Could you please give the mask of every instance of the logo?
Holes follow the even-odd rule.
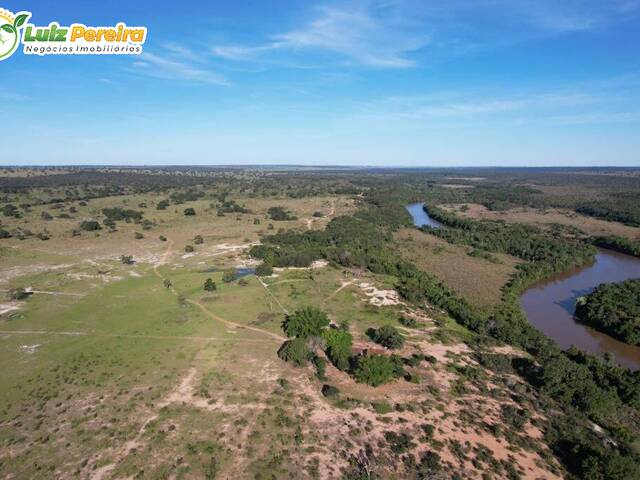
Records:
[[[31,15],[31,12],[19,12],[17,15],[7,10],[0,8],[0,61],[7,59],[17,50],[20,40],[20,31]]]
[[[66,26],[54,21],[45,26],[38,26],[27,22],[32,16],[32,12],[20,12],[16,14],[4,9],[0,9],[0,61],[8,58],[16,51],[21,41],[23,45],[23,54],[28,55],[140,55],[147,36],[147,28],[142,26],[133,27],[127,26],[124,22],[120,22],[115,25],[95,27],[77,23]]]

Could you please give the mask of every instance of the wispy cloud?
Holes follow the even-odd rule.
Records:
[[[467,92],[456,94],[452,92],[422,96],[391,97],[362,104],[344,117],[348,120],[383,122],[409,122],[417,124],[435,124],[452,123],[458,125],[478,125],[488,121],[563,125],[576,124],[619,123],[636,121],[640,118],[637,111],[630,110],[622,98],[616,96],[615,92],[599,91],[587,91],[575,93],[558,91],[514,94],[507,96],[492,96],[480,93]]]
[[[201,56],[184,46],[173,43],[164,44],[163,52],[153,53],[146,51],[133,63],[133,68],[136,73],[155,78],[167,80],[185,81],[191,83],[213,85],[229,85],[230,83],[226,77],[209,67],[207,58]]]
[[[286,52],[292,54],[303,52],[312,52],[330,54],[365,66],[381,68],[407,68],[415,65],[415,61],[409,57],[411,53],[424,47],[430,42],[430,36],[423,31],[418,31],[409,24],[396,18],[389,20],[387,11],[379,11],[369,5],[365,5],[335,7],[325,6],[317,8],[314,18],[300,27],[287,32],[275,34],[265,43],[255,46],[228,45],[224,46],[216,46],[212,50],[215,55],[231,60],[242,61],[257,60],[275,52]]]
[[[312,54],[324,60],[346,60],[361,66],[395,69],[415,67],[418,63],[422,52],[437,55],[452,55],[467,54],[539,38],[588,31],[606,27],[640,14],[640,0],[565,0],[449,0],[445,2],[425,2],[421,0],[356,0],[314,7],[309,19],[293,29],[268,36],[263,42],[251,45],[235,44],[217,45],[212,48],[213,55],[231,61],[275,63],[275,59],[294,58],[301,60],[301,55]]]

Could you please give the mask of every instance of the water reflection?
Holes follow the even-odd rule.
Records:
[[[530,321],[546,335],[553,339],[563,348],[568,348],[573,345],[588,352],[599,354],[609,352],[620,365],[636,370],[640,369],[640,347],[629,345],[577,322],[574,317],[576,299],[589,293],[600,284],[640,278],[640,259],[630,256],[600,249],[593,264],[582,268],[575,268],[534,285],[522,295],[520,302]]]

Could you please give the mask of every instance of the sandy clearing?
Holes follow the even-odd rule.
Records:
[[[24,304],[24,302],[12,301],[10,302],[0,304],[0,315],[3,315],[12,311],[16,311],[20,309]]]
[[[54,271],[73,267],[76,264],[66,264],[50,265],[40,264],[42,265],[18,266],[9,268],[0,272],[0,283],[5,283],[15,278],[27,275],[49,271]]]
[[[394,290],[382,290],[370,283],[364,282],[359,282],[357,285],[369,299],[369,303],[377,307],[397,305],[401,303],[398,293]]]

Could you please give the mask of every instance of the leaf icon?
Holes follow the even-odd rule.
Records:
[[[16,29],[21,26],[25,23],[29,16],[28,14],[21,14],[16,17],[16,18],[13,25],[14,25],[15,29]]]
[[[8,24],[4,24],[0,26],[1,29],[9,33],[16,33],[16,30],[12,25]]]

